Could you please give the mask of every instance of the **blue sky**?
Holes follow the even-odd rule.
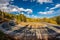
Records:
[[[0,6],[1,8],[0,8],[2,11],[9,12],[15,14],[23,14],[27,16],[28,17],[30,17],[33,18],[31,17],[36,18],[41,18],[48,17],[49,18],[55,16],[60,15],[60,0],[8,0],[10,1],[4,0],[6,1],[1,0],[0,2]],[[2,7],[3,3],[5,5]]]

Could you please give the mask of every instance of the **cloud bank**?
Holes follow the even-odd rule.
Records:
[[[36,1],[36,2],[41,4],[46,3],[53,3],[53,1],[51,0],[31,0],[30,1],[31,2],[35,2]],[[22,1],[28,1],[30,0],[24,0]]]
[[[27,12],[29,14],[33,12],[32,9],[28,9],[20,8],[19,7],[14,5],[10,5],[10,3],[8,2],[13,1],[15,0],[0,0],[0,10],[6,12],[10,12],[8,13],[13,12]]]
[[[40,14],[51,14],[55,11],[51,10],[49,11],[41,12],[41,11],[37,13]]]
[[[60,8],[60,4],[57,4],[53,7],[49,9],[52,10],[53,10],[57,8]]]

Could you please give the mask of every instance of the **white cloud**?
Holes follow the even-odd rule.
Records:
[[[33,12],[32,9],[26,9],[25,11],[29,14]]]
[[[23,12],[20,14],[25,14]]]
[[[17,11],[17,7],[12,5],[6,6],[8,5],[3,6],[5,5],[1,6],[0,5],[0,10],[6,12],[10,12]]]
[[[31,14],[33,15],[25,14],[25,16],[32,18],[38,18],[38,16]]]
[[[15,7],[14,9],[13,7],[12,12],[14,11],[18,11]]]
[[[36,1],[42,4],[45,3],[52,3],[52,0],[38,0]]]
[[[30,9],[18,8],[18,11],[21,11],[19,12],[23,11],[28,13],[29,14],[33,12],[32,9]]]
[[[34,17],[34,15],[31,16]]]
[[[20,11],[25,11],[25,9],[23,8],[18,8],[19,11],[22,12]]]
[[[31,15],[32,18],[40,18],[36,15]]]
[[[5,12],[27,12],[27,14],[29,14],[33,12],[32,9],[28,9],[20,8],[16,6],[12,5],[8,5],[10,6],[4,6],[2,7],[1,5],[0,9]]]
[[[53,3],[53,1],[51,0],[22,0],[25,1],[35,2],[35,1],[41,4],[46,3]]]
[[[11,11],[10,10],[10,8],[6,6],[11,4],[9,4],[10,1],[14,1],[12,0],[0,0],[0,10],[4,11],[5,12]]]
[[[37,13],[39,14],[51,14],[55,11],[53,10],[49,10],[51,11],[39,12]]]
[[[60,8],[60,4],[56,4],[55,7],[50,8],[50,10],[57,9],[55,8]]]
[[[15,1],[13,0],[0,0],[0,10],[6,12],[10,12],[8,13],[13,12],[27,12],[27,14],[29,14],[33,12],[32,9],[26,9],[17,7],[19,6],[11,5],[8,3],[11,1]],[[9,5],[9,6],[8,7],[8,5]]]

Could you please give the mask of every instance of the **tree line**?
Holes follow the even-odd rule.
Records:
[[[18,21],[16,22],[46,22],[54,24],[56,24],[60,25],[60,16],[56,16],[51,18],[41,18],[43,19],[39,18],[29,18],[24,15],[25,14],[20,14],[18,15],[12,14],[5,12],[0,11],[0,21],[1,19],[1,18],[5,18],[10,20],[15,19]]]

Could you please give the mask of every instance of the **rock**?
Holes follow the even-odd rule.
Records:
[[[15,26],[17,24],[13,21],[10,21],[9,24],[11,26]]]

